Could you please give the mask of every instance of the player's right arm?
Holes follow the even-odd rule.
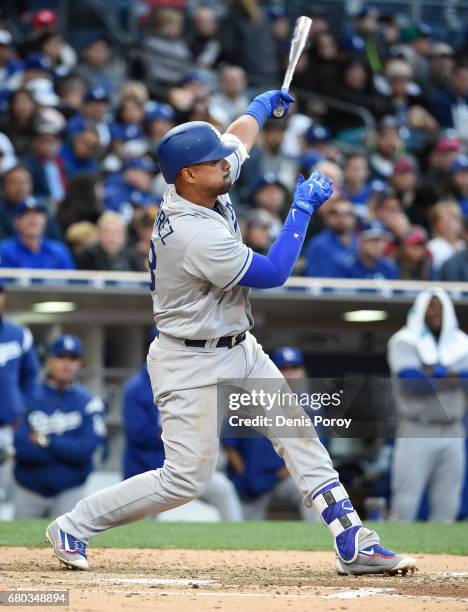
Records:
[[[287,218],[279,235],[266,256],[254,252],[249,266],[238,282],[239,285],[256,288],[271,288],[283,285],[290,275],[302,248],[311,216],[322,204],[330,198],[333,192],[332,185],[332,180],[316,172],[307,180],[301,175],[298,179],[294,193],[293,203]]]

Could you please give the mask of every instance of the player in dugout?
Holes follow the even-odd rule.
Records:
[[[167,187],[150,243],[150,270],[154,317],[160,336],[151,343],[147,361],[154,397],[161,414],[166,459],[163,467],[136,476],[81,500],[71,512],[60,516],[47,527],[46,534],[59,560],[67,566],[78,569],[88,569],[87,544],[92,537],[110,528],[179,506],[201,495],[210,482],[217,463],[219,448],[218,408],[227,411],[227,403],[217,401],[218,379],[247,379],[247,383],[260,379],[277,379],[279,384],[285,384],[282,375],[250,332],[253,325],[248,288],[268,288],[280,286],[286,282],[301,251],[310,218],[333,194],[331,180],[317,172],[306,179],[298,177],[290,211],[279,235],[266,255],[255,253],[243,243],[238,222],[228,193],[267,119],[275,119],[275,109],[281,105],[286,111],[294,99],[278,89],[257,95],[242,115],[231,124],[223,136],[207,122],[189,122],[172,129],[162,138],[156,153]],[[325,448],[316,435],[287,437],[269,429],[268,434],[277,453],[282,457],[307,506],[315,508],[332,534],[336,552],[336,570],[341,574],[407,573],[415,568],[415,560],[382,547],[377,533],[365,527],[354,508]],[[290,408],[290,416],[300,418],[305,414],[299,405]]]
[[[78,337],[70,335],[61,335],[51,343],[46,364],[46,376],[40,383],[37,395],[24,416],[15,436],[16,457],[15,476],[17,485],[15,499],[15,518],[28,519],[54,517],[72,508],[83,495],[86,481],[93,468],[93,453],[103,442],[106,432],[103,401],[75,381],[82,365],[82,345]]]

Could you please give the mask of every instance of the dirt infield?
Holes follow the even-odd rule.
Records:
[[[468,610],[468,557],[441,555],[415,555],[419,568],[413,576],[399,577],[340,577],[333,572],[333,553],[282,551],[211,551],[136,549],[91,549],[92,572],[79,572],[62,569],[48,548],[0,548],[1,589],[33,590],[69,590],[70,609],[76,611],[117,611],[130,609],[168,611],[207,610],[271,612],[287,611],[338,610],[384,612],[405,607],[405,612],[422,611]]]

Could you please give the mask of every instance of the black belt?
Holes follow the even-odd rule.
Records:
[[[245,340],[246,336],[245,332],[232,336],[228,336],[219,338],[215,348],[225,347],[232,348]],[[186,346],[191,347],[195,347],[204,348],[208,340],[195,340],[185,339],[184,342]]]

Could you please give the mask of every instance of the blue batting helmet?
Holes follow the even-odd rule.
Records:
[[[183,168],[194,164],[222,159],[228,156],[237,148],[235,144],[224,143],[221,139],[220,134],[211,124],[201,121],[195,121],[182,124],[168,131],[161,140],[157,148],[157,158],[165,181],[169,184],[174,183],[177,173]]]

